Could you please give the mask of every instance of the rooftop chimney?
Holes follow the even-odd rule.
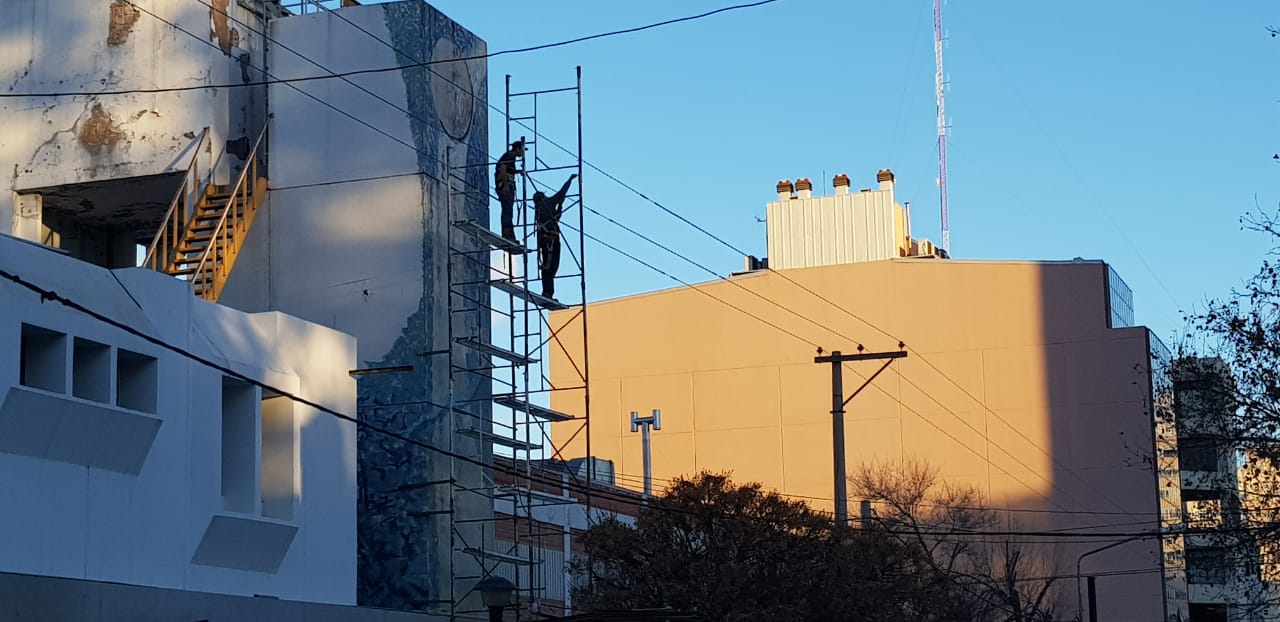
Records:
[[[833,186],[837,195],[848,194],[851,182],[849,177],[845,174],[837,174],[833,179]]]
[[[776,189],[778,193],[778,197],[780,201],[791,200],[794,189],[792,182],[788,180],[780,180],[777,184]]]
[[[812,182],[807,178],[801,178],[796,181],[795,186],[797,193],[797,198],[802,199],[808,199],[812,197]]]
[[[893,172],[889,169],[880,169],[877,174],[877,180],[879,183],[879,189],[883,191],[892,189],[895,178]]]

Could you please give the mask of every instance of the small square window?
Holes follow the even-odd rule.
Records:
[[[121,349],[117,354],[117,404],[121,407],[154,414],[156,410],[158,386],[157,381],[157,361],[154,357]]]
[[[20,381],[22,385],[58,393],[66,393],[66,334],[26,324],[21,326]]]
[[[81,338],[73,338],[72,395],[81,398],[106,403],[110,402],[111,377],[111,355],[110,346]]]

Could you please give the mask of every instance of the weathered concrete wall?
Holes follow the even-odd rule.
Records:
[[[232,596],[89,581],[0,573],[0,620],[44,620],[64,622],[95,622],[113,620],[149,621],[268,622],[445,622],[443,617],[394,611],[241,596]]]
[[[261,18],[243,5],[263,5],[263,0],[250,3],[217,0],[206,5],[182,0],[137,0],[138,8],[121,0],[10,0],[4,4],[4,19],[0,20],[0,88],[17,93],[91,92],[182,87],[234,83],[261,78],[246,66],[261,66],[262,40],[244,29],[227,26],[229,17],[258,22]],[[209,126],[212,140],[205,161],[206,168],[223,153],[226,142],[250,135],[264,119],[263,87],[169,92],[9,98],[0,101],[0,118],[4,118],[0,152],[0,232],[20,234],[13,191],[154,174],[187,168],[196,137]],[[236,166],[239,160],[223,160],[221,169]]]
[[[267,209],[260,215],[221,302],[247,310],[276,309],[357,335],[361,366],[413,365],[412,373],[369,376],[360,380],[360,418],[431,445],[479,459],[488,458],[488,448],[476,439],[453,432],[458,419],[449,415],[449,368],[447,358],[427,353],[448,349],[449,194],[445,185],[447,154],[467,185],[476,190],[469,198],[453,197],[453,217],[488,222],[486,64],[481,60],[354,76],[351,80],[394,106],[338,79],[271,86],[270,99],[275,116],[270,141],[272,188]],[[450,526],[451,479],[467,489],[485,486],[479,467],[459,461],[452,469],[446,456],[377,433],[360,431],[360,603],[406,609],[448,608],[449,600],[467,593],[480,573],[471,556],[455,552]],[[482,54],[486,44],[427,4],[414,0],[342,9],[341,18],[324,12],[273,21],[270,71],[281,78],[325,74],[311,60],[337,73]],[[457,385],[456,399],[488,425],[490,383],[474,377]],[[458,493],[453,508],[457,519],[491,517],[492,504],[484,495]],[[488,337],[488,314],[471,312],[454,315],[460,333]],[[483,522],[459,525],[467,547],[492,544],[492,532]],[[456,261],[457,280],[479,280],[487,273],[485,265]],[[453,362],[475,369],[488,363],[478,353],[458,350]],[[487,301],[487,288],[477,286],[476,295]],[[468,577],[454,586],[452,576]]]
[[[258,594],[318,602],[354,604],[356,567],[356,426],[298,403],[276,404],[290,408],[292,417],[275,429],[280,442],[261,449],[260,394],[252,393],[245,412],[246,436],[225,438],[224,374],[5,281],[0,281],[0,528],[0,571],[14,572],[243,595]],[[187,284],[144,268],[109,271],[31,243],[0,235],[0,266],[156,338],[342,413],[355,411],[355,383],[347,373],[355,364],[355,342],[351,336],[275,312],[248,314],[193,298]],[[55,345],[23,351],[24,325],[61,335]],[[129,352],[152,358],[149,385],[144,374],[126,375]],[[236,466],[243,497],[229,493],[230,464]],[[41,381],[34,370],[48,370],[50,382]]]

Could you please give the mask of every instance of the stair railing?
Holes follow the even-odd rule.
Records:
[[[175,255],[175,251],[185,234],[186,228],[204,189],[199,169],[199,159],[209,135],[209,128],[205,126],[196,142],[192,157],[181,186],[175,194],[148,249],[145,257],[141,265],[158,271],[167,271]]]
[[[238,249],[232,249],[233,235],[245,233],[241,229],[255,214],[258,201],[262,200],[261,196],[251,196],[255,191],[254,187],[259,179],[259,150],[271,121],[270,114],[247,156],[247,161],[239,175],[195,270],[189,279],[193,289],[199,285],[201,298],[215,301],[222,284],[217,282],[217,277],[233,259]]]

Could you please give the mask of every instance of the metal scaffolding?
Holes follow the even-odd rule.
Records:
[[[451,458],[448,532],[454,546],[448,570],[450,579],[449,612],[451,619],[482,613],[477,607],[463,605],[477,580],[494,574],[515,583],[521,620],[534,617],[546,596],[548,577],[563,576],[563,569],[549,568],[542,541],[549,535],[569,537],[570,525],[564,525],[559,533],[548,534],[546,517],[538,519],[538,508],[566,504],[558,483],[551,498],[549,483],[534,481],[535,463],[539,458],[562,458],[547,429],[551,422],[579,422],[568,438],[584,435],[590,457],[590,406],[588,385],[584,211],[582,207],[582,80],[579,66],[573,87],[513,92],[511,75],[506,76],[505,103],[506,146],[517,136],[526,143],[526,152],[517,162],[522,174],[514,209],[516,243],[499,236],[485,223],[458,216],[465,197],[481,191],[467,185],[467,165],[454,166],[451,152],[446,154],[449,199],[448,260],[449,409],[455,422],[450,439],[451,453],[459,435],[481,440],[485,462],[491,465],[494,451],[511,453],[511,469],[486,469],[481,486],[464,485],[458,460]],[[556,283],[578,282],[577,291],[567,291],[563,301],[542,296],[529,288],[538,281],[537,230],[533,217],[533,192],[550,187],[548,175],[577,173],[577,190],[566,194],[562,221],[570,236],[561,235],[562,250],[570,261]],[[576,107],[576,154],[561,146],[557,157],[538,147],[548,129],[539,127],[539,106],[560,105],[571,95]],[[548,361],[552,347],[558,348],[574,371],[572,383],[553,384]],[[551,409],[553,392],[583,397],[578,416]],[[486,516],[467,516],[456,509],[467,500],[484,499],[494,510]],[[566,344],[560,331],[574,325],[581,325],[581,348]],[[578,481],[588,516],[591,512],[590,486]],[[557,329],[552,326],[550,312],[569,314]],[[481,399],[471,390],[477,381],[490,387]]]

